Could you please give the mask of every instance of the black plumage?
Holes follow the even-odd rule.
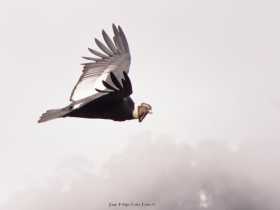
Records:
[[[122,79],[122,86],[114,74],[110,72],[111,80],[115,86],[115,87],[104,81],[103,82],[104,86],[109,90],[103,90],[95,89],[99,92],[105,93],[107,94],[94,100],[85,105],[78,109],[75,109],[65,116],[86,118],[90,118],[111,119],[117,121],[121,121],[133,119],[133,111],[135,107],[134,102],[129,95],[132,94],[132,88],[131,83],[129,78],[124,71],[125,79]]]
[[[109,96],[105,96],[91,102],[86,105],[81,107],[81,108],[74,110],[65,116],[75,117],[88,118],[110,119],[117,121],[121,121],[134,119],[133,118],[134,103],[133,101],[130,97],[124,98],[124,99],[120,101],[116,101],[106,100],[111,98],[107,97]]]
[[[49,110],[41,116],[38,122],[43,122],[54,119],[64,117],[96,118],[103,119],[109,119],[117,121],[123,121],[125,120],[138,119],[140,123],[148,113],[151,113],[151,106],[145,103],[138,106],[137,107],[130,96],[132,93],[132,85],[128,75],[130,63],[130,53],[128,43],[125,34],[120,26],[116,27],[113,23],[113,30],[114,34],[113,41],[111,39],[103,29],[102,34],[105,44],[95,38],[95,42],[102,52],[89,48],[88,48],[91,53],[98,57],[82,57],[85,59],[91,61],[84,64],[83,72],[73,90],[70,97],[71,104],[63,108]]]

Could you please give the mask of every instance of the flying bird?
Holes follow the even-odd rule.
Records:
[[[83,66],[83,70],[79,79],[71,93],[69,105],[63,108],[49,110],[42,114],[38,122],[40,123],[59,118],[70,117],[89,118],[108,119],[116,121],[122,121],[136,119],[141,123],[148,113],[152,113],[152,106],[146,103],[142,103],[136,106],[131,97],[132,91],[132,86],[131,81],[128,75],[131,59],[129,47],[125,34],[120,26],[116,27],[114,23],[112,26],[114,35],[112,40],[104,30],[102,30],[102,35],[105,43],[95,38],[95,44],[99,47],[99,51],[94,49],[88,48],[89,52],[93,54],[96,57],[82,57],[88,61],[82,64]]]

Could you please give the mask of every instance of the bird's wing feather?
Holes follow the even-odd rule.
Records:
[[[113,101],[116,100],[121,100],[131,95],[133,91],[132,90],[132,85],[130,79],[127,74],[126,72],[123,72],[124,77],[120,82],[114,74],[112,71],[110,74],[110,78],[113,85],[110,84],[106,81],[102,81],[103,85],[108,89],[106,90],[101,90],[97,88],[96,89],[97,92],[102,93],[106,93],[114,98]]]
[[[89,60],[90,62],[84,64],[83,72],[73,90],[70,97],[70,101],[77,103],[90,99],[92,100],[105,94],[97,91],[96,89],[101,90],[108,90],[104,85],[104,81],[109,84],[116,83],[112,82],[110,75],[112,71],[118,80],[121,81],[123,78],[123,72],[129,73],[130,59],[131,61],[128,43],[125,34],[120,26],[116,27],[113,23],[113,30],[114,34],[113,41],[111,39],[103,29],[102,33],[105,44],[95,38],[96,45],[100,48],[101,51],[99,51],[89,48],[89,51],[97,57],[82,57],[85,59]]]
[[[91,102],[96,101],[101,101],[105,104],[106,103],[111,103],[109,104],[117,103],[121,101],[125,98],[129,97],[132,93],[133,92],[132,87],[131,81],[126,72],[123,72],[123,76],[124,78],[119,81],[113,72],[111,72],[109,77],[111,84],[104,80],[102,81],[103,85],[107,88],[105,90],[101,90],[97,88],[94,90],[98,93],[94,95],[86,98],[78,102],[73,104],[73,109],[77,109]]]

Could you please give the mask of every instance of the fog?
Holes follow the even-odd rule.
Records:
[[[101,170],[97,174],[93,164],[85,158],[80,157],[66,160],[58,167],[55,174],[46,182],[45,186],[30,188],[14,195],[1,209],[10,210],[71,210],[81,209],[85,210],[104,209],[150,209],[171,210],[187,209],[194,210],[198,209],[229,210],[241,209],[252,210],[268,210],[279,209],[280,202],[279,200],[280,186],[278,181],[280,173],[279,165],[280,155],[278,151],[279,143],[275,141],[256,141],[235,145],[223,142],[209,141],[195,145],[190,145],[180,142],[176,142],[171,136],[163,136],[155,139],[148,135],[136,138],[119,153],[106,162]],[[114,204],[118,206],[108,206]]]

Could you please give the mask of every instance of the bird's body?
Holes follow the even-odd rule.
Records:
[[[113,23],[113,30],[114,34],[113,41],[103,29],[102,33],[105,44],[95,38],[96,45],[103,51],[101,52],[89,48],[89,51],[97,57],[83,57],[83,58],[91,61],[84,64],[83,72],[73,90],[70,97],[70,104],[63,108],[49,110],[42,115],[39,120],[39,123],[58,118],[67,117],[92,118],[105,119],[110,119],[116,121],[122,121],[134,119],[138,119],[140,123],[150,111],[152,107],[146,103],[142,103],[140,106],[136,106],[130,96],[132,93],[132,85],[128,75],[130,63],[130,53],[128,43],[125,35],[120,26],[116,27]]]
[[[82,108],[75,109],[66,115],[66,117],[72,117],[89,118],[110,119],[116,121],[122,121],[134,119],[133,114],[133,113],[135,106],[133,100],[129,97],[127,97],[120,101],[113,103],[108,102],[104,101],[101,96],[101,98],[95,100],[81,107]]]

